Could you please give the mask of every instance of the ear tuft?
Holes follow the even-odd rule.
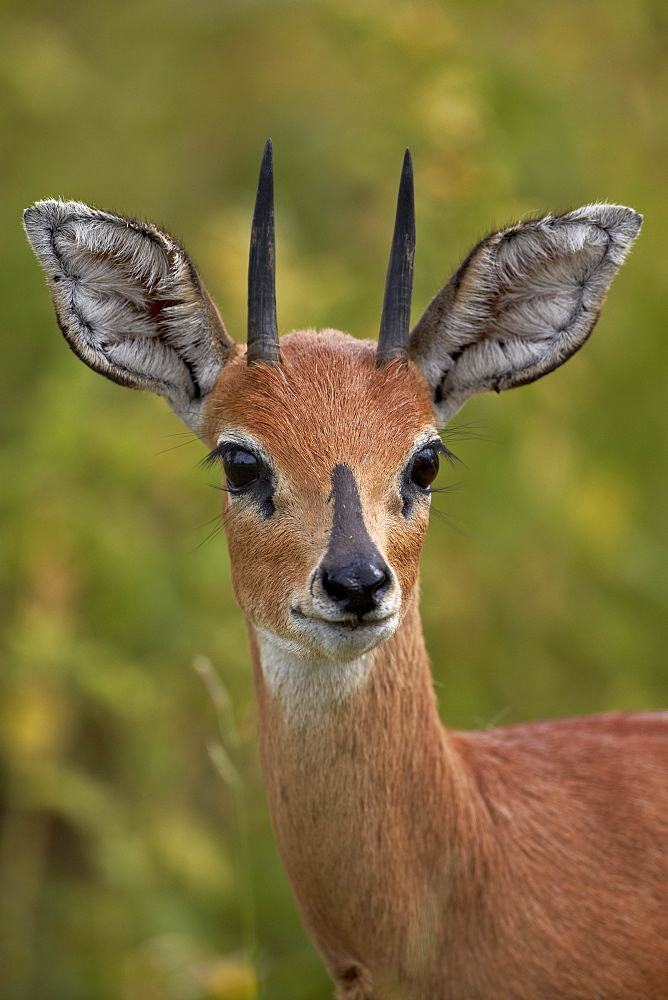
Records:
[[[202,404],[234,345],[185,251],[173,238],[152,225],[93,209],[81,203],[51,200],[38,203],[24,212],[24,224],[28,238],[46,273],[59,324],[71,348],[90,367],[120,384],[156,392],[166,397],[173,409],[195,431],[198,427]]]
[[[432,387],[438,419],[445,424],[474,392],[488,390],[500,391],[530,382],[559,366],[581,347],[593,329],[608,288],[640,229],[642,216],[623,206],[595,204],[559,216],[525,221],[506,228],[481,241],[429,306],[412,332],[409,353]]]

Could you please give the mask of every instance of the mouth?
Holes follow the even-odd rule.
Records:
[[[289,615],[290,620],[287,637],[308,652],[308,658],[323,658],[343,662],[357,658],[373,649],[392,635],[398,626],[399,612],[379,609],[360,617],[349,613],[329,616],[310,606],[307,611],[297,605],[292,605]]]
[[[318,626],[331,626],[348,632],[359,631],[385,625],[395,617],[395,613],[379,613],[375,614],[371,613],[363,616],[348,615],[335,618],[317,614],[308,614],[296,607],[291,607],[291,615],[297,620],[304,623],[314,623]]]

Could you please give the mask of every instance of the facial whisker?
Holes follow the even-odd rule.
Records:
[[[171,435],[174,437],[180,436],[187,437],[189,440],[184,440],[174,445],[172,445],[155,453],[155,457],[163,455],[193,443],[199,443],[197,438],[188,432],[187,434],[181,435]]]
[[[430,489],[431,494],[441,494],[448,493],[455,494],[460,492],[467,487],[467,484],[463,482],[458,482],[438,487],[434,487]]]
[[[484,421],[479,420],[463,423],[453,424],[449,424],[440,431],[440,437],[455,440],[476,440],[489,442],[495,440],[486,433],[487,425]]]
[[[462,521],[462,518],[457,515],[447,513],[441,510],[439,510],[432,505],[431,510],[432,513],[447,524],[452,530],[462,537],[467,538],[468,535],[464,528],[457,524],[456,521]]]
[[[205,524],[203,527],[207,527],[213,523],[213,527],[209,532],[204,539],[197,544],[192,551],[196,552],[206,544],[214,539],[224,527],[226,520],[222,512],[221,512]]]

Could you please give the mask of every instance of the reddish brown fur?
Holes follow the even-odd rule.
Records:
[[[659,715],[611,715],[504,728],[487,733],[455,733],[441,727],[416,612],[412,611],[394,637],[377,651],[370,681],[353,702],[314,727],[294,732],[266,689],[254,646],[253,655],[260,713],[262,754],[279,850],[306,924],[344,998],[494,1000],[658,998],[668,996],[665,827],[665,788],[666,720]],[[348,988],[342,973],[352,967],[364,968],[372,989]]]
[[[422,517],[418,531],[401,516],[401,499],[396,487],[387,487],[404,462],[417,434],[434,424],[429,391],[417,369],[394,363],[378,370],[375,366],[375,343],[356,341],[337,331],[301,331],[281,339],[282,366],[247,365],[243,353],[223,368],[207,414],[208,442],[213,446],[223,425],[244,429],[263,444],[282,474],[275,500],[283,513],[278,528],[275,522],[261,523],[252,509],[235,515],[228,534],[233,582],[238,602],[251,619],[282,631],[286,604],[278,605],[276,593],[287,594],[300,585],[324,552],[330,526],[324,513],[331,488],[331,469],[338,462],[348,463],[357,474],[370,529],[383,545],[406,594],[410,594],[417,578],[419,554],[427,521]]]
[[[435,433],[432,393],[440,422],[445,423],[474,391],[506,389],[541,376],[566,360],[588,338],[609,284],[640,229],[641,217],[623,206],[592,205],[563,216],[519,224],[483,240],[433,301],[406,342],[406,353],[421,369],[397,361],[375,368],[398,332],[393,320],[384,326],[379,350],[335,332],[290,334],[281,344],[282,366],[247,365],[243,349],[232,344],[182,248],[156,228],[71,203],[48,201],[27,210],[25,228],[48,276],[61,325],[71,347],[90,366],[115,380],[163,394],[188,426],[220,448],[234,477],[233,443],[250,480],[231,493],[227,527],[235,592],[248,621],[259,707],[262,754],[278,845],[308,929],[323,955],[342,1000],[645,1000],[667,997],[665,784],[666,720],[658,715],[612,715],[467,734],[448,731],[439,721],[418,614],[417,564],[428,517],[429,454],[411,463]],[[408,173],[404,173],[395,247],[404,246],[402,292],[412,268]],[[269,208],[270,149],[267,145],[258,204]],[[271,329],[252,309],[249,324],[266,341]],[[251,300],[257,304],[268,292],[252,282]],[[408,301],[383,313],[397,320]]]
[[[510,727],[487,732],[454,733],[440,724],[417,608],[417,563],[427,517],[403,518],[394,481],[417,434],[433,423],[427,387],[415,368],[395,365],[375,370],[374,347],[328,331],[327,335],[295,334],[282,340],[283,367],[247,366],[241,354],[223,369],[208,417],[212,445],[223,425],[246,429],[265,445],[281,474],[276,500],[281,517],[263,522],[253,509],[242,510],[227,527],[236,594],[248,619],[260,718],[261,749],[277,843],[305,922],[344,1000],[657,1000],[668,997],[668,958],[666,904],[666,718],[656,714],[619,714]],[[358,477],[369,530],[384,548],[402,584],[404,619],[394,636],[374,651],[371,675],[352,697],[322,709],[311,724],[296,726],[268,688],[259,658],[254,622],[284,628],[284,595],[302,583],[323,552],[329,526],[325,512],[332,464],[349,463]]]

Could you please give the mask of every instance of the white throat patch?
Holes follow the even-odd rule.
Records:
[[[329,659],[307,659],[298,655],[296,645],[284,640],[265,630],[256,628],[261,665],[264,678],[271,693],[283,706],[291,723],[300,726],[305,725],[316,714],[328,711],[343,703],[365,682],[373,665],[374,653],[370,651],[351,661],[339,662]]]

